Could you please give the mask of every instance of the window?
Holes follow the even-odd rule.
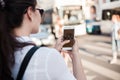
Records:
[[[116,1],[120,1],[118,0],[110,0],[111,2]]]

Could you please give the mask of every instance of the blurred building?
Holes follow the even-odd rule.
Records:
[[[102,11],[106,9],[119,9],[120,7],[120,0],[82,0],[82,2],[84,10],[86,17],[86,19],[89,19],[90,17],[90,11],[89,13],[90,9],[90,6],[94,5],[96,8],[97,19],[102,19]]]
[[[98,14],[99,12],[98,16],[100,16],[101,21],[102,19],[101,24],[101,29],[103,33],[106,33],[111,34],[112,28],[113,23],[111,22],[111,18],[113,14],[117,12],[118,13],[120,13],[120,0],[99,0],[99,9]]]
[[[84,18],[84,20],[88,20],[91,19],[91,10],[90,12],[91,6],[95,6],[96,10],[95,14],[93,15],[92,16],[96,18],[97,21],[101,21],[101,30],[103,33],[107,33],[110,34],[111,32],[111,25],[112,25],[110,21],[112,14],[113,11],[114,13],[113,9],[114,10],[120,11],[120,0],[38,0],[39,1],[41,6],[40,7],[44,9],[45,9],[46,13],[45,16],[46,14],[45,20],[44,18],[44,23],[54,24],[52,23],[56,22],[56,19],[54,18],[58,17],[58,15],[59,15],[62,19],[64,15],[63,14],[63,13],[67,14],[70,12],[66,10],[66,13],[65,11],[63,12],[62,13],[62,9],[58,7],[60,6],[64,6],[65,4],[70,6],[71,4],[73,5],[77,5],[81,5],[82,9],[81,13],[82,11]],[[59,8],[59,12],[58,10],[59,14],[57,15],[56,14],[56,13]],[[65,16],[65,20],[67,20],[67,16]],[[76,2],[78,3],[76,4],[76,3],[74,4],[73,1]],[[57,9],[55,8],[57,5]],[[74,6],[73,8],[75,8]],[[83,19],[82,17],[81,19]],[[63,22],[62,20],[61,22]],[[80,19],[80,16],[79,17]]]
[[[51,9],[52,8],[54,4],[54,0],[38,0],[39,4],[40,2],[40,7],[44,9],[45,10]]]
[[[104,9],[105,10],[113,10],[120,11],[120,0],[99,0],[99,7],[100,11],[98,12],[100,12],[99,16],[101,16],[102,19],[102,15],[101,15]],[[111,15],[108,13],[106,13],[110,16],[113,14],[111,12]]]

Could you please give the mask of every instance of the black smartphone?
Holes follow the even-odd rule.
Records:
[[[66,50],[72,50],[72,48],[74,44],[74,28],[72,27],[64,27],[63,29],[64,31],[63,40],[70,40],[70,42],[64,45],[63,44],[63,49]]]

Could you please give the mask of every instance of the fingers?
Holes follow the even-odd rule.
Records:
[[[59,43],[60,41],[61,45],[62,46],[65,44],[70,42],[70,40],[67,40],[63,41],[63,35],[61,35],[58,40]]]
[[[58,39],[57,41],[60,42],[64,41],[63,40],[63,35],[61,35]]]
[[[58,51],[62,51],[61,50],[64,44],[71,42],[69,41],[71,40],[67,40],[63,41],[63,36],[61,34],[61,37],[59,37],[55,45],[55,47]]]
[[[75,37],[75,44],[73,46],[73,51],[72,49],[73,53],[75,53],[79,52],[79,50],[78,41]]]
[[[75,43],[74,44],[75,46],[78,45],[78,41],[75,37]]]
[[[63,46],[65,44],[69,43],[70,41],[71,40],[67,40],[63,41],[61,45]]]

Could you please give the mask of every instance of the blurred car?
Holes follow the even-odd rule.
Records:
[[[92,20],[86,20],[86,32],[89,34],[101,34],[100,22],[96,22]]]
[[[54,42],[54,37],[51,33],[51,26],[49,25],[40,25],[39,32],[35,34],[31,34],[30,37],[32,38],[33,42],[37,43],[35,44],[38,45],[52,45],[55,41]]]

